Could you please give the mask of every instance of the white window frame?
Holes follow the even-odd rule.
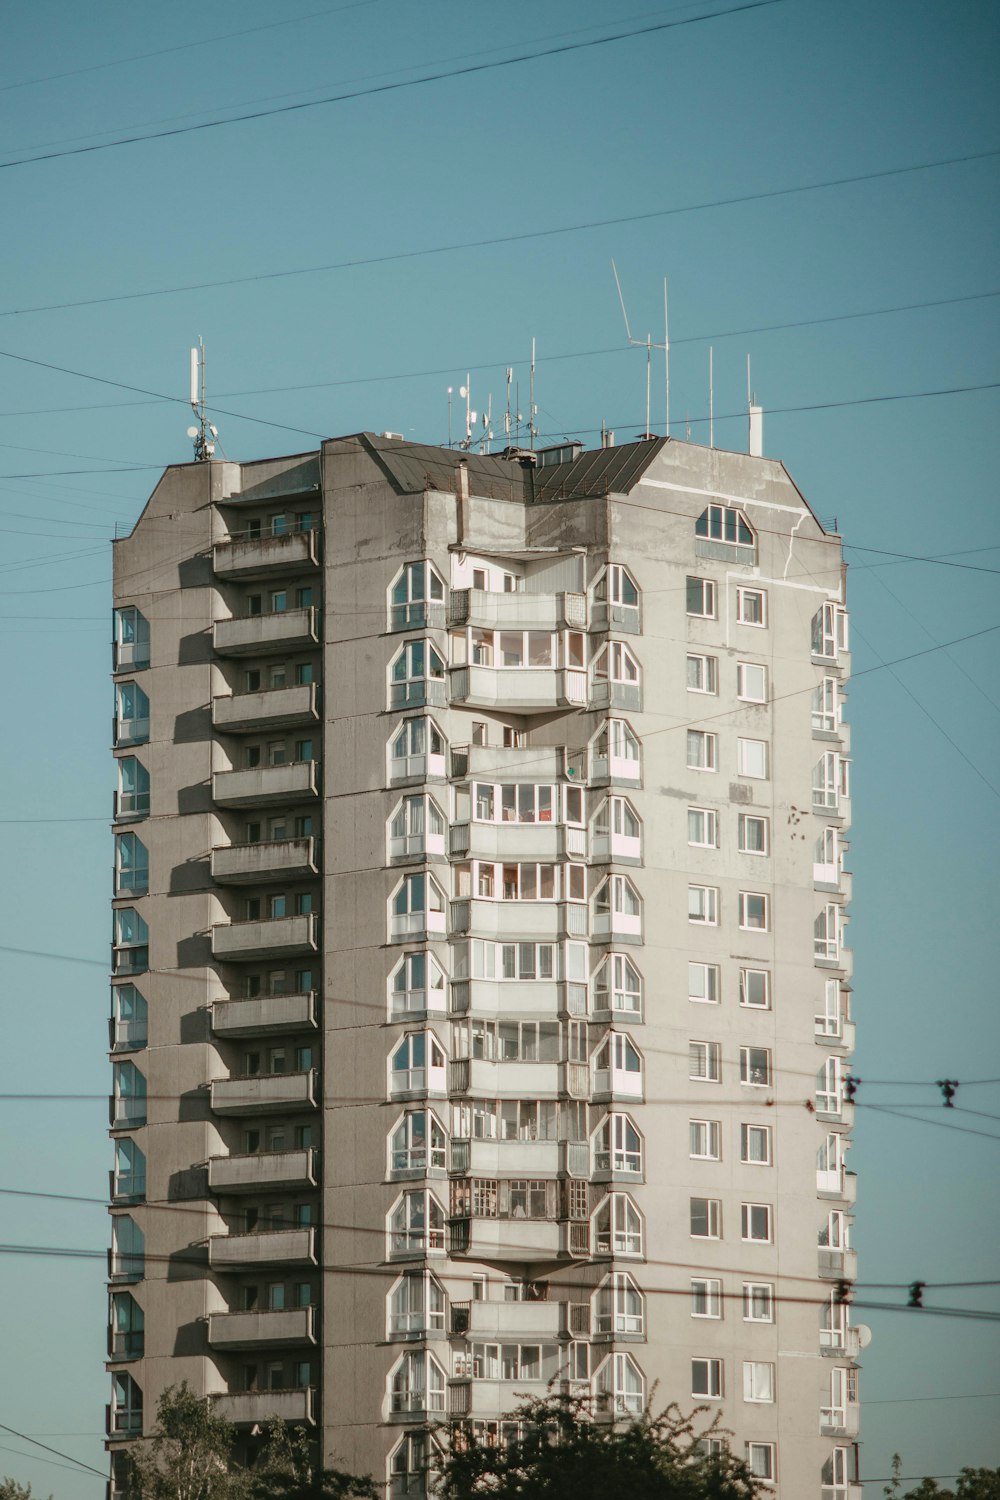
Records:
[[[691,1279],[691,1317],[719,1321],[723,1315],[722,1281],[718,1278],[698,1277]]]
[[[688,920],[690,924],[713,926],[719,926],[719,887],[688,884]]]
[[[707,695],[718,695],[718,657],[703,653],[687,653],[686,681],[687,691]],[[700,683],[692,683],[692,668],[694,668],[694,676],[700,679]]]
[[[768,1442],[747,1441],[745,1445],[746,1463],[754,1477],[760,1482],[771,1485],[776,1481],[776,1444]]]
[[[768,668],[764,664],[741,661],[737,661],[737,696],[741,701],[757,704],[766,704],[768,700]],[[748,681],[756,673],[762,674],[758,691],[751,690]]]
[[[768,1167],[773,1165],[773,1135],[770,1125],[743,1122],[740,1127],[740,1159],[743,1164]],[[751,1151],[751,1141],[755,1139],[763,1143],[763,1155],[754,1155]]]
[[[756,857],[767,857],[770,853],[770,820],[766,815],[758,814],[739,813],[738,818],[738,851]],[[748,828],[749,824],[759,824],[762,835],[761,848],[750,847],[747,837]]]
[[[691,1363],[691,1396],[701,1399],[722,1400],[724,1392],[724,1361],[719,1357],[693,1357]]]
[[[767,1010],[771,1009],[771,975],[769,970],[743,966],[740,970],[739,989],[739,1002],[741,1006],[748,1009]],[[763,979],[764,999],[763,1003],[748,998],[751,987],[751,975]]]
[[[762,1281],[744,1281],[742,1291],[742,1315],[745,1322],[770,1324],[774,1322],[775,1292],[774,1283]],[[764,1308],[759,1314],[757,1308]]]
[[[445,583],[429,559],[420,559],[406,564],[400,569],[387,592],[388,613],[390,630],[399,631],[426,627],[430,621],[427,609],[434,604],[440,604],[442,608],[442,623],[445,598]],[[423,570],[421,580],[423,591],[418,597],[414,595],[413,582],[419,570]],[[405,599],[396,600],[394,596],[400,583],[405,582]]]
[[[737,623],[757,628],[766,628],[768,623],[768,607],[767,592],[762,589],[751,588],[744,586],[738,586],[736,590],[736,615]],[[750,604],[751,599],[760,600],[760,620],[748,616],[755,611]]]
[[[822,604],[813,619],[812,628],[811,654],[814,660],[837,662],[841,654],[849,651],[849,634],[848,613],[845,607],[833,599]]]
[[[689,1237],[712,1240],[720,1240],[722,1236],[722,1207],[720,1199],[695,1195],[689,1200]],[[704,1202],[707,1206],[708,1233],[704,1234],[698,1234],[690,1227],[690,1223],[693,1216],[693,1205],[695,1201]]]
[[[739,1048],[740,1081],[743,1086],[771,1088],[773,1079],[773,1057],[771,1048],[758,1047],[745,1045]],[[767,1060],[763,1070],[752,1064],[751,1058],[754,1053],[762,1053]],[[753,1076],[761,1072],[764,1076]]]
[[[686,611],[689,618],[717,619],[718,591],[716,580],[702,576],[686,575]],[[692,609],[693,595],[696,588],[701,592],[701,608]]]
[[[762,892],[740,891],[738,895],[738,924],[741,931],[762,932],[770,932],[770,896]],[[751,920],[751,903],[760,903],[760,920]]]
[[[719,1042],[692,1038],[689,1042],[689,1078],[694,1081],[721,1083],[721,1046]]]
[[[842,723],[842,710],[839,679],[828,675],[823,677],[814,690],[811,702],[811,724],[814,732],[836,733]]]
[[[742,1202],[741,1207],[741,1239],[744,1243],[761,1244],[770,1244],[774,1242],[774,1210],[771,1204],[756,1202]],[[766,1232],[762,1235],[754,1233],[755,1223],[762,1215],[764,1219]]]
[[[741,737],[737,737],[737,774],[748,779],[768,780],[770,773],[770,749],[768,741]],[[763,766],[762,771],[754,768],[759,764]]]
[[[712,773],[718,770],[718,735],[713,732],[694,729],[688,729],[686,735],[686,764],[688,769]],[[693,759],[692,753],[695,746],[699,747],[699,759]]]
[[[748,1403],[761,1404],[773,1404],[775,1400],[775,1364],[767,1361],[744,1360],[742,1369],[743,1379],[743,1400]]]
[[[719,1004],[721,996],[721,973],[719,965],[689,960],[688,969],[688,998],[692,1003],[707,1004]],[[705,993],[693,994],[696,971],[700,971],[702,982],[701,987]]]
[[[720,1161],[722,1157],[721,1130],[721,1122],[708,1119],[689,1119],[689,1158],[693,1160]],[[701,1146],[705,1149],[695,1149]]]
[[[718,848],[718,813],[716,809],[697,806],[688,806],[688,846],[700,848]],[[701,837],[693,836],[692,827],[692,814],[696,823],[701,822]]]

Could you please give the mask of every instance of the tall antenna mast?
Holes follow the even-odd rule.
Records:
[[[506,444],[509,448],[511,441],[512,425],[511,402],[511,393],[513,377],[513,369],[507,366],[506,371],[506,408],[504,425],[505,429]]]
[[[447,445],[450,450],[453,446],[452,435],[452,405],[453,389],[450,385],[447,389],[448,419],[448,438]]]
[[[477,418],[477,414],[471,407],[471,375],[467,372],[466,384],[459,388],[460,397],[464,398],[466,404],[465,427],[465,437],[458,444],[459,450],[470,451],[473,440],[473,428]]]
[[[665,366],[665,436],[669,438],[670,434],[670,396],[669,373],[669,338],[667,288],[667,278],[664,277],[663,287],[664,297],[664,342]]]
[[[709,424],[710,448],[714,448],[714,383],[713,360],[713,346],[710,345],[709,352]]]
[[[647,439],[651,436],[651,354],[653,348],[663,348],[668,361],[668,339],[666,329],[666,281],[664,281],[664,300],[665,334],[664,345],[654,344],[649,333],[645,341],[637,339],[632,336],[619,278],[613,257],[611,263],[626,330],[627,344],[631,347],[645,347],[647,353],[646,372],[646,410],[645,435]],[[669,436],[669,375],[667,371],[667,424]]]
[[[538,431],[536,420],[538,408],[535,401],[536,340],[533,335],[532,342],[530,373],[529,406],[529,445],[531,449],[535,448]]]
[[[187,436],[193,440],[195,461],[202,462],[211,459],[215,453],[215,441],[218,437],[218,431],[206,418],[206,392],[205,359],[206,353],[203,338],[199,335],[197,347],[192,347],[190,351],[190,403],[197,422],[187,428]]]

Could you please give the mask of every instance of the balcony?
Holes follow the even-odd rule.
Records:
[[[612,710],[634,712],[642,710],[642,688],[640,683],[615,680],[597,680],[591,685],[589,708],[596,710]]]
[[[520,981],[468,980],[452,980],[450,987],[450,1014],[455,1015],[473,1014],[495,1018],[500,1015],[552,1019],[562,1014],[584,1016],[587,1012],[587,985],[582,983],[550,981]]]
[[[472,857],[490,860],[538,860],[550,862],[567,857],[581,859],[586,857],[587,838],[585,828],[550,822],[489,822],[473,821],[452,825],[449,836],[449,853],[455,857]]]
[[[142,1358],[144,1353],[144,1330],[119,1332],[109,1329],[109,1341],[108,1358],[110,1362],[131,1361]]]
[[[112,1203],[119,1206],[144,1201],[146,1194],[146,1176],[145,1165],[136,1170],[116,1172],[113,1168],[109,1172],[109,1195]]]
[[[566,1327],[566,1304],[559,1301],[521,1301],[507,1302],[483,1300],[451,1304],[453,1329],[457,1330],[458,1322],[465,1322],[467,1338],[476,1338],[533,1340],[545,1338],[557,1339]]]
[[[852,1206],[856,1201],[857,1185],[855,1173],[840,1168],[832,1170],[817,1170],[816,1179],[817,1196],[826,1199],[835,1199]]]
[[[208,1320],[208,1345],[218,1350],[244,1350],[301,1344],[312,1344],[316,1343],[315,1322],[315,1309],[310,1306],[276,1311],[261,1311],[210,1313]]]
[[[588,912],[585,903],[567,902],[497,901],[464,898],[450,902],[450,932],[455,935],[467,933],[489,939],[532,941],[556,941],[565,936],[586,937]]]
[[[540,1062],[496,1061],[480,1058],[464,1058],[449,1063],[448,1092],[471,1093],[489,1098],[523,1097],[532,1099],[557,1098],[561,1090],[562,1065],[558,1062]]]
[[[818,1252],[818,1278],[826,1280],[842,1280],[853,1283],[857,1276],[857,1251],[850,1249],[833,1249],[820,1245]]]
[[[113,819],[116,823],[147,818],[150,810],[150,794],[148,790],[143,792],[133,791],[118,791],[114,793],[113,802]]]
[[[454,1173],[468,1173],[488,1178],[509,1177],[552,1178],[558,1175],[563,1155],[561,1142],[553,1140],[505,1140],[452,1139],[449,1169]]]
[[[271,1265],[294,1266],[310,1266],[316,1264],[315,1232],[312,1228],[289,1228],[234,1235],[214,1235],[209,1238],[209,1267],[215,1270],[251,1269]]]
[[[211,855],[211,874],[215,883],[229,885],[254,884],[274,879],[295,880],[314,877],[319,874],[318,840],[312,837],[297,839],[289,839],[220,846],[213,849]]]
[[[213,626],[213,650],[217,655],[234,657],[313,649],[320,645],[320,626],[319,613],[316,607],[216,620]]]
[[[820,1353],[824,1356],[852,1359],[857,1358],[860,1352],[860,1326],[843,1326],[828,1329],[820,1329]]]
[[[265,536],[218,542],[213,549],[213,569],[217,577],[227,581],[270,577],[277,571],[295,571],[319,566],[319,534],[316,530],[290,532],[276,536]]]
[[[264,1074],[224,1079],[211,1080],[211,1108],[214,1113],[224,1115],[239,1115],[293,1111],[315,1108],[317,1103],[317,1076],[315,1069],[298,1072]]]
[[[638,604],[627,604],[594,599],[591,606],[591,628],[596,631],[611,631],[615,633],[636,634],[641,633],[641,610]]]
[[[587,620],[586,597],[580,593],[564,592],[550,593],[506,592],[464,589],[451,591],[448,614],[450,626],[470,625],[485,628],[553,631],[565,628],[586,629]]]
[[[116,1408],[106,1404],[106,1432],[109,1440],[141,1438],[143,1426],[143,1414],[141,1409]]]
[[[145,1094],[138,1096],[109,1095],[109,1124],[111,1130],[131,1130],[145,1126],[147,1122],[147,1100]]]
[[[211,929],[213,957],[223,961],[289,957],[313,954],[318,951],[318,917],[314,912],[305,915],[216,924]]]
[[[860,1408],[856,1403],[840,1407],[823,1407],[820,1411],[820,1430],[822,1434],[829,1436],[856,1438],[860,1428]]]
[[[317,684],[311,683],[264,691],[215,696],[212,700],[212,722],[215,729],[221,732],[235,732],[282,729],[319,722]]]
[[[588,689],[586,671],[573,668],[497,668],[473,665],[450,668],[450,697],[452,704],[523,713],[539,713],[552,712],[562,708],[582,708],[587,705]]]
[[[303,1190],[314,1188],[318,1185],[318,1154],[311,1149],[213,1157],[208,1161],[208,1187],[214,1193],[253,1193],[270,1189]]]
[[[452,1251],[479,1260],[526,1263],[554,1261],[559,1258],[562,1241],[562,1225],[556,1220],[471,1218],[452,1221]]]
[[[147,1046],[148,1038],[148,1025],[145,1017],[123,1019],[112,1016],[109,1021],[110,1049],[115,1052],[121,1052],[139,1050]]]
[[[317,1024],[317,998],[314,991],[300,993],[260,995],[252,998],[217,1001],[212,1005],[212,1029],[216,1035],[224,1037],[242,1037],[316,1028]]]
[[[112,741],[114,748],[119,749],[142,744],[148,742],[150,734],[150,721],[148,713],[140,717],[113,717],[112,722]]]
[[[269,1422],[276,1419],[287,1422],[313,1424],[315,1420],[314,1409],[314,1392],[310,1387],[236,1393],[215,1396],[213,1406],[215,1414],[239,1426],[253,1426],[266,1427]]]
[[[285,804],[318,795],[319,774],[318,763],[310,760],[270,766],[259,766],[246,769],[215,772],[212,777],[212,794],[215,804],[225,808],[251,808]]]
[[[612,862],[637,865],[642,864],[642,844],[641,837],[608,831],[599,832],[595,831],[591,839],[591,857],[594,862]]]
[[[455,779],[478,778],[493,781],[523,781],[547,783],[569,779],[582,784],[585,751],[573,752],[562,746],[535,746],[508,747],[497,745],[467,745],[454,747],[451,754],[451,774]]]

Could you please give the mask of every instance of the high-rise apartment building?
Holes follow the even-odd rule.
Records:
[[[115,543],[115,841],[110,1329],[112,1495],[122,1491],[128,1445],[153,1429],[159,1393],[184,1379],[239,1425],[248,1453],[272,1413],[309,1428],[327,1460],[378,1476],[391,1500],[428,1493],[437,1423],[466,1422],[485,1440],[503,1440],[502,1413],[554,1381],[590,1395],[610,1420],[671,1400],[720,1410],[734,1450],[786,1500],[857,1500],[857,1330],[849,1321],[853,1176],[844,1167],[853,1107],[843,1088],[853,1037],[845,927],[849,736],[842,714],[849,663],[841,541],[815,517],[780,462],[665,440],[483,457],[364,434],[325,442],[319,452],[247,464],[209,461],[167,469],[130,537]]]

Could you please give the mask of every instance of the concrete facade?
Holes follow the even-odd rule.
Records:
[[[116,868],[112,1045],[114,1069],[109,1442],[113,1493],[125,1493],[121,1453],[154,1424],[158,1394],[185,1378],[238,1424],[251,1457],[257,1425],[274,1412],[309,1426],[327,1461],[376,1475],[392,1498],[429,1493],[427,1424],[467,1420],[488,1440],[519,1395],[558,1379],[618,1419],[671,1400],[721,1411],[733,1448],[787,1500],[857,1500],[857,1330],[848,1321],[854,1181],[844,1164],[853,1109],[842,1085],[853,1040],[845,924],[850,735],[842,714],[849,664],[841,541],[824,530],[779,462],[658,439],[603,451],[479,457],[364,434],[326,442],[320,452],[248,464],[211,462],[168,469],[130,537],[115,543]]]

